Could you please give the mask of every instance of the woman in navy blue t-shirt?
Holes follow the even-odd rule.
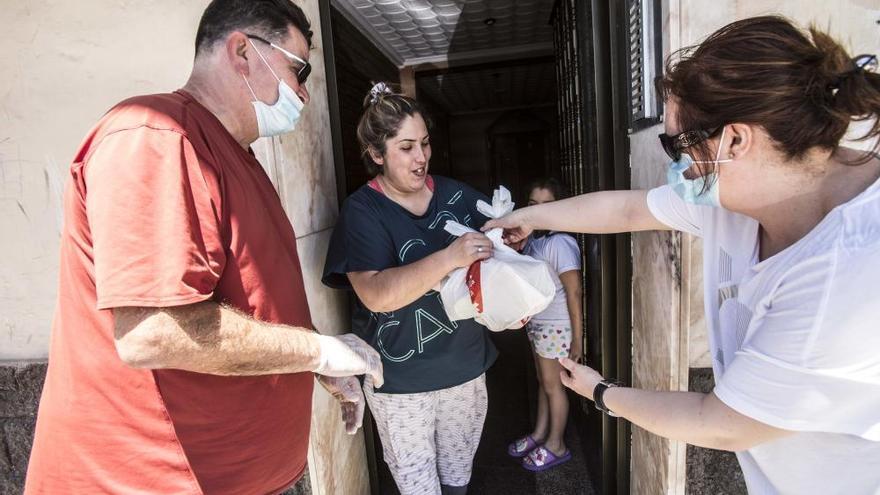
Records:
[[[371,344],[382,355],[385,383],[377,389],[368,377],[364,383],[365,396],[376,421],[386,461],[402,494],[465,494],[487,410],[485,372],[498,355],[485,328],[472,320],[449,321],[435,287],[452,270],[492,256],[492,241],[476,232],[455,238],[443,230],[448,219],[479,229],[487,219],[476,210],[477,199],[489,200],[462,182],[428,174],[431,149],[423,110],[413,98],[393,93],[381,82],[370,91],[358,127],[358,136],[368,170],[375,177],[346,199],[330,243],[323,279],[324,283],[334,288],[352,288],[358,297],[353,317],[353,332]]]

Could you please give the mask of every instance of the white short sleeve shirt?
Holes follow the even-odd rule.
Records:
[[[809,234],[781,252],[759,263],[758,223],[754,219],[719,208],[687,204],[666,185],[648,192],[648,207],[657,219],[674,229],[691,233],[703,238],[705,308],[716,386],[714,393],[730,408],[764,423],[798,433],[737,453],[750,494],[799,494],[803,493],[880,494],[880,181],[850,201],[832,210]]]
[[[548,263],[556,274],[560,275],[568,271],[581,269],[581,254],[580,249],[575,238],[568,234],[554,232],[538,238],[530,238],[522,253]],[[561,281],[558,277],[554,277],[556,292],[553,300],[545,310],[531,318],[532,322],[564,324],[570,325],[570,318],[565,291]]]

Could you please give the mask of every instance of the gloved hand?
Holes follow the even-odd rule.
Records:
[[[378,389],[384,383],[382,362],[379,354],[363,340],[353,334],[344,334],[338,336],[318,335],[320,346],[320,359],[319,366],[313,371],[317,374],[335,377],[344,377],[365,374],[370,375]]]
[[[342,413],[342,418],[345,425],[346,431],[349,435],[354,435],[362,425],[365,408],[365,399],[359,381],[354,377],[331,377],[324,375],[316,375],[318,382],[332,395],[340,402]]]

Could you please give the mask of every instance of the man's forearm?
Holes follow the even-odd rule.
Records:
[[[232,309],[213,302],[204,302],[187,306],[163,308],[114,308],[116,346],[122,360],[134,367],[157,369],[179,369],[217,375],[256,375],[290,373],[316,370],[320,359],[319,336],[309,329],[260,322]]]

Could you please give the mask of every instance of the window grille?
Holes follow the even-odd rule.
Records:
[[[630,130],[634,131],[659,123],[662,110],[660,99],[654,88],[654,80],[662,71],[662,41],[659,20],[661,14],[659,0],[627,0],[628,30],[629,63],[630,101]]]

